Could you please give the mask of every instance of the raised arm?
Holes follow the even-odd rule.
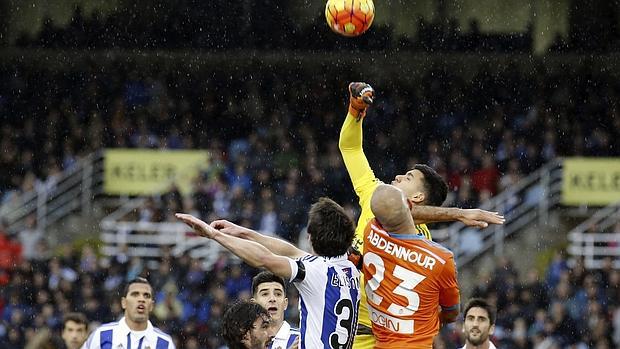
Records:
[[[287,241],[280,239],[264,235],[255,231],[235,224],[226,220],[216,220],[211,223],[210,226],[216,229],[223,233],[243,239],[255,242],[263,246],[273,253],[277,255],[285,256],[294,259],[310,254],[302,250]]]
[[[360,200],[360,204],[364,209],[364,200],[369,200],[377,182],[376,178],[363,151],[362,144],[363,135],[362,131],[363,117],[365,114],[365,109],[368,105],[363,101],[361,96],[355,97],[361,93],[365,87],[371,91],[373,90],[369,85],[361,83],[352,83],[349,87],[350,95],[351,93],[349,110],[340,132],[339,141],[339,148],[348,173],[351,179],[354,189]]]
[[[199,235],[214,240],[253,267],[260,268],[265,268],[277,275],[290,280],[293,271],[291,259],[286,257],[274,254],[265,247],[256,242],[242,239],[231,235],[225,234],[214,228],[205,222],[191,215],[183,214],[174,215],[193,229]]]
[[[498,213],[479,209],[465,209],[449,207],[421,206],[415,204],[411,209],[411,213],[414,219],[417,224],[437,222],[442,222],[459,221],[466,225],[481,228],[485,228],[490,224],[504,224],[505,220],[503,216]]]

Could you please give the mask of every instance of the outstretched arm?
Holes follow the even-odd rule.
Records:
[[[228,235],[255,242],[263,246],[273,253],[277,255],[285,256],[294,259],[307,255],[308,253],[298,248],[287,241],[261,234],[253,230],[246,228],[225,220],[215,220],[210,225],[221,232]]]
[[[459,221],[468,226],[483,228],[485,228],[490,224],[504,224],[505,220],[503,216],[498,213],[479,209],[465,209],[449,207],[444,207],[424,206],[414,205],[411,210],[411,213],[414,219],[417,224],[439,222]]]
[[[225,234],[214,228],[205,222],[191,215],[183,214],[174,215],[193,229],[199,235],[214,240],[253,267],[260,268],[265,268],[277,275],[287,279],[291,279],[292,269],[290,259],[286,257],[273,254],[265,247],[255,242],[243,239],[230,235]]]
[[[362,144],[363,137],[362,128],[363,120],[367,107],[373,100],[363,99],[371,97],[374,93],[370,85],[363,83],[351,83],[349,86],[350,99],[349,110],[340,132],[339,141],[339,148],[348,173],[351,179],[354,189],[360,200],[360,205],[364,208],[364,203],[369,200],[372,192],[376,186],[376,178],[363,151]]]

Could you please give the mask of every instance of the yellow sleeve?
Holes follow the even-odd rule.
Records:
[[[426,224],[417,224],[415,225],[418,235],[424,236],[426,239],[431,240],[432,240],[432,235]]]
[[[360,251],[362,251],[363,235],[365,226],[374,216],[370,208],[370,201],[372,194],[380,182],[375,176],[363,151],[362,144],[363,135],[362,130],[362,126],[363,120],[358,122],[354,116],[348,114],[341,129],[339,141],[339,148],[354,188],[359,200],[361,211],[356,230],[356,236],[354,240],[354,246]]]
[[[339,141],[339,148],[341,153],[347,170],[351,179],[355,191],[360,200],[360,204],[363,208],[362,202],[369,200],[379,182],[369,164],[362,147],[362,121],[358,122],[351,114],[347,114],[345,121],[341,129]]]

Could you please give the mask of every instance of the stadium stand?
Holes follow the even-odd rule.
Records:
[[[477,33],[463,35],[421,20],[418,38],[387,41],[381,37],[392,35],[389,27],[379,27],[367,37],[351,43],[329,38],[308,50],[345,49],[361,43],[370,50],[403,48],[415,52],[428,52],[440,62],[427,64],[413,78],[387,67],[385,72],[322,62],[310,68],[297,66],[295,61],[263,66],[262,58],[239,69],[216,58],[192,69],[178,56],[145,65],[131,54],[102,59],[102,65],[94,55],[64,67],[46,67],[35,52],[30,59],[4,59],[0,64],[0,213],[22,204],[28,193],[48,193],[59,187],[70,171],[85,171],[81,162],[98,157],[103,149],[207,149],[212,164],[194,181],[190,196],[173,186],[162,194],[140,198],[140,206],[125,213],[122,219],[138,223],[171,223],[175,211],[193,212],[205,219],[224,218],[303,244],[306,208],[317,198],[327,194],[356,215],[355,197],[338,151],[337,136],[345,111],[345,87],[351,79],[377,79],[378,102],[366,119],[365,150],[379,177],[385,180],[419,161],[432,165],[448,180],[451,191],[446,205],[468,208],[482,206],[494,198],[506,197],[505,214],[510,215],[511,203],[524,199],[510,196],[510,190],[539,170],[565,156],[620,157],[620,79],[577,56],[555,64],[553,60],[524,64],[531,45],[531,31],[502,37]],[[159,326],[177,339],[180,348],[222,348],[217,332],[225,306],[235,298],[249,298],[249,280],[256,272],[224,253],[212,254],[208,267],[188,250],[178,254],[171,246],[151,246],[157,259],[137,257],[120,248],[109,257],[99,245],[73,241],[61,243],[47,232],[35,208],[15,225],[0,216],[0,348],[24,348],[35,333],[47,328],[58,335],[64,313],[81,310],[94,325],[117,319],[122,312],[116,293],[123,282],[139,275],[148,276],[157,291],[154,317]],[[607,213],[566,233],[571,243],[566,250],[557,250],[549,262],[519,273],[510,259],[498,257],[491,272],[478,274],[471,296],[483,296],[498,306],[497,328],[493,340],[500,348],[620,348],[620,285],[617,206],[610,206]],[[77,9],[69,25],[61,29],[48,20],[36,38],[21,37],[16,44],[20,49],[173,48],[231,49],[232,43],[245,43],[244,49],[300,49],[297,39],[313,27],[288,30],[292,24],[277,26],[283,35],[268,30],[270,24],[250,23],[251,39],[224,36],[220,46],[207,38],[230,32],[214,25],[195,37],[193,26],[175,29],[175,18],[201,18],[203,8],[191,11],[180,5],[165,25],[157,28],[137,21],[121,35],[109,35],[125,25],[132,13],[114,13],[106,18],[85,18]],[[468,71],[443,62],[461,57],[432,54],[438,52],[500,51],[515,54],[496,66],[481,62]],[[452,348],[463,344],[459,324],[443,328],[435,347]],[[296,293],[290,293],[287,320],[294,324],[298,318]],[[558,39],[552,50],[559,52],[585,50]],[[287,11],[258,7],[252,11]],[[446,36],[439,46],[432,38]],[[217,6],[228,6],[228,1],[216,1]],[[266,39],[277,35],[281,43]],[[484,243],[473,238],[472,246]]]

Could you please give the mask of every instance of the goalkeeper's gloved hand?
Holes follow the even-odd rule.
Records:
[[[351,115],[355,116],[358,122],[365,117],[367,108],[373,103],[374,95],[374,90],[369,84],[361,82],[353,82],[349,84],[350,101],[348,110]]]
[[[352,246],[350,246],[347,251],[347,256],[349,261],[350,261],[355,265],[357,269],[361,271],[363,267],[363,257],[361,253],[356,247]]]

